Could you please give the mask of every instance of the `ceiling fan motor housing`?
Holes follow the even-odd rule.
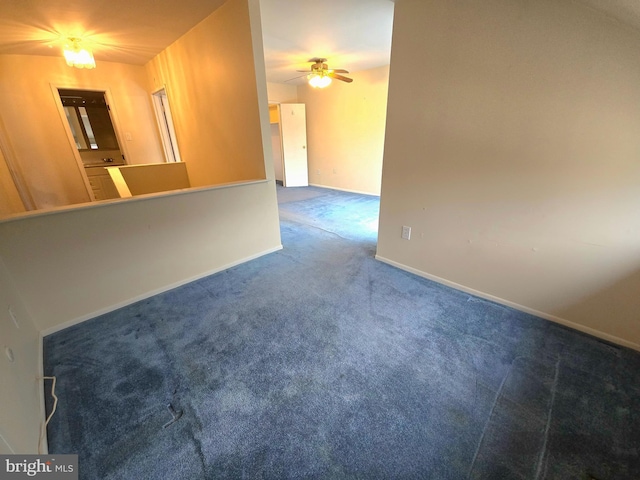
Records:
[[[328,71],[328,67],[326,63],[316,62],[311,67],[311,71],[318,74],[322,75],[324,74]]]

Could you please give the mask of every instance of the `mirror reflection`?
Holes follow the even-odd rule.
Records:
[[[58,89],[59,94],[63,108],[77,147],[81,154],[93,150],[119,150],[117,139],[109,113],[109,109],[103,92]]]
[[[91,191],[94,200],[102,200],[120,198],[119,192],[105,167],[126,165],[125,157],[121,152],[105,96],[105,92],[81,90],[58,89],[59,95],[68,125],[80,157],[86,178],[91,187]]]

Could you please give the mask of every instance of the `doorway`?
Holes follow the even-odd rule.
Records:
[[[59,88],[58,92],[71,137],[80,158],[82,171],[92,200],[101,200],[119,198],[118,192],[105,167],[126,164],[115,129],[105,91],[99,91]]]
[[[180,162],[181,159],[177,144],[176,134],[174,129],[172,117],[166,90],[163,88],[152,94],[153,103],[159,128],[166,160],[168,162]]]
[[[309,186],[308,170],[306,126],[306,111],[305,104],[291,103],[269,105],[272,148],[275,177],[276,181],[285,187]]]

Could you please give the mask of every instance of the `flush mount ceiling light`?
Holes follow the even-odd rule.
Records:
[[[68,65],[73,67],[91,69],[97,67],[91,50],[84,45],[81,38],[77,37],[69,37],[66,41],[64,46],[63,53]]]

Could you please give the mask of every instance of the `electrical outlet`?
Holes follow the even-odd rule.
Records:
[[[317,169],[316,172],[317,175],[320,175],[321,173],[320,169]]]
[[[407,226],[403,226],[402,229],[402,239],[410,240],[411,234],[411,227]]]
[[[15,326],[15,327],[19,329],[19,323],[16,315],[13,310],[12,306],[11,305],[8,307],[8,311],[9,315]]]

